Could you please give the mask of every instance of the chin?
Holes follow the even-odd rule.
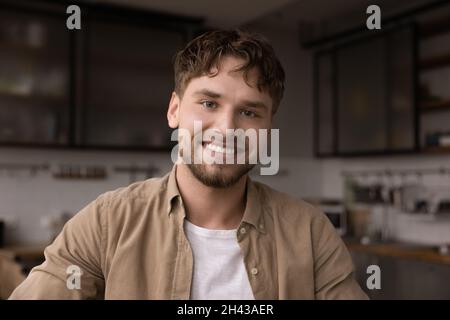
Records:
[[[190,164],[188,166],[190,170],[197,179],[204,184],[210,187],[219,188],[225,188],[230,187],[234,185],[246,174],[255,166],[253,165],[246,165],[224,164]]]

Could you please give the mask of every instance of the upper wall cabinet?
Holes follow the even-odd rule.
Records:
[[[152,13],[97,4],[81,4],[81,30],[68,30],[66,26],[66,6],[52,1],[33,2],[18,0],[3,0],[0,4],[0,145],[17,146],[48,146],[76,148],[103,149],[169,150],[173,144],[166,116],[169,101],[174,86],[173,73],[173,57],[201,28],[201,20]]]
[[[9,9],[0,5],[0,144],[43,145],[65,145],[69,143],[70,121],[70,105],[69,70],[70,62],[69,39],[65,27],[65,18],[63,14],[46,13],[38,13]]]
[[[166,114],[170,97],[174,87],[173,72],[173,57],[178,50],[182,48],[187,36],[182,29],[168,29],[151,27],[130,22],[126,24],[119,20],[95,18],[90,20],[89,29],[86,44],[86,63],[85,76],[86,82],[85,101],[82,119],[82,135],[80,143],[85,146],[104,146],[146,148],[164,148],[169,146],[171,131],[168,126]]]
[[[420,130],[419,131],[419,137],[421,152],[430,153],[448,153],[450,150],[450,36],[450,7],[447,11],[439,12],[438,16],[425,17],[419,24],[419,32],[420,36],[419,47],[419,61],[418,65],[419,69],[419,81],[420,93],[418,105]]]
[[[415,77],[414,73],[415,59],[415,27],[407,25],[372,36],[351,41],[317,53],[315,57],[315,95],[316,151],[317,156],[356,155],[413,151],[416,147],[415,126]]]

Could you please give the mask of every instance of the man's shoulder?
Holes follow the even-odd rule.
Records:
[[[323,219],[325,216],[319,208],[300,198],[282,191],[277,190],[261,182],[253,181],[254,186],[258,191],[260,198],[274,219],[280,219],[285,221],[288,223],[292,223],[301,220],[303,223],[306,220],[310,221],[318,219]]]
[[[112,206],[122,204],[129,204],[146,202],[147,203],[160,198],[163,196],[167,189],[167,184],[169,173],[168,173],[163,176],[150,178],[150,179],[135,182],[127,186],[120,187],[116,189],[105,192],[97,197],[95,203],[101,206]]]
[[[256,182],[255,186],[259,189],[259,193],[261,198],[268,210],[271,219],[278,230],[283,233],[286,239],[291,239],[306,236],[311,239],[313,246],[318,246],[322,239],[336,243],[340,241],[340,237],[330,221],[323,211],[318,207],[302,199],[293,196],[284,192],[276,190],[262,183]]]

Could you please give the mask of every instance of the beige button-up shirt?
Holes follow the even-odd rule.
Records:
[[[84,208],[69,221],[54,242],[45,249],[45,262],[32,270],[27,278],[12,294],[11,299],[189,299],[193,272],[193,254],[183,228],[185,213],[183,202],[176,183],[176,164],[170,173],[161,178],[153,178],[103,194]],[[245,211],[236,235],[237,241],[240,247],[250,283],[255,299],[363,299],[368,298],[353,278],[353,266],[351,258],[343,242],[325,215],[313,206],[247,178]]]

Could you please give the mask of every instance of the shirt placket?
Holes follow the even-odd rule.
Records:
[[[173,300],[186,300],[190,299],[190,295],[193,272],[193,253],[184,231],[184,221],[185,215],[183,211],[182,205],[177,207],[177,212],[173,212],[177,229],[177,252],[174,273],[174,277],[171,298]]]
[[[262,270],[262,266],[258,264],[258,260],[255,252],[252,252],[251,247],[251,241],[255,241],[253,232],[259,232],[253,229],[251,225],[247,224],[242,224],[238,229],[237,239],[240,246],[245,266],[249,280],[253,293],[255,299],[263,299],[266,297],[263,297],[265,291],[264,280],[264,274],[265,270]]]

